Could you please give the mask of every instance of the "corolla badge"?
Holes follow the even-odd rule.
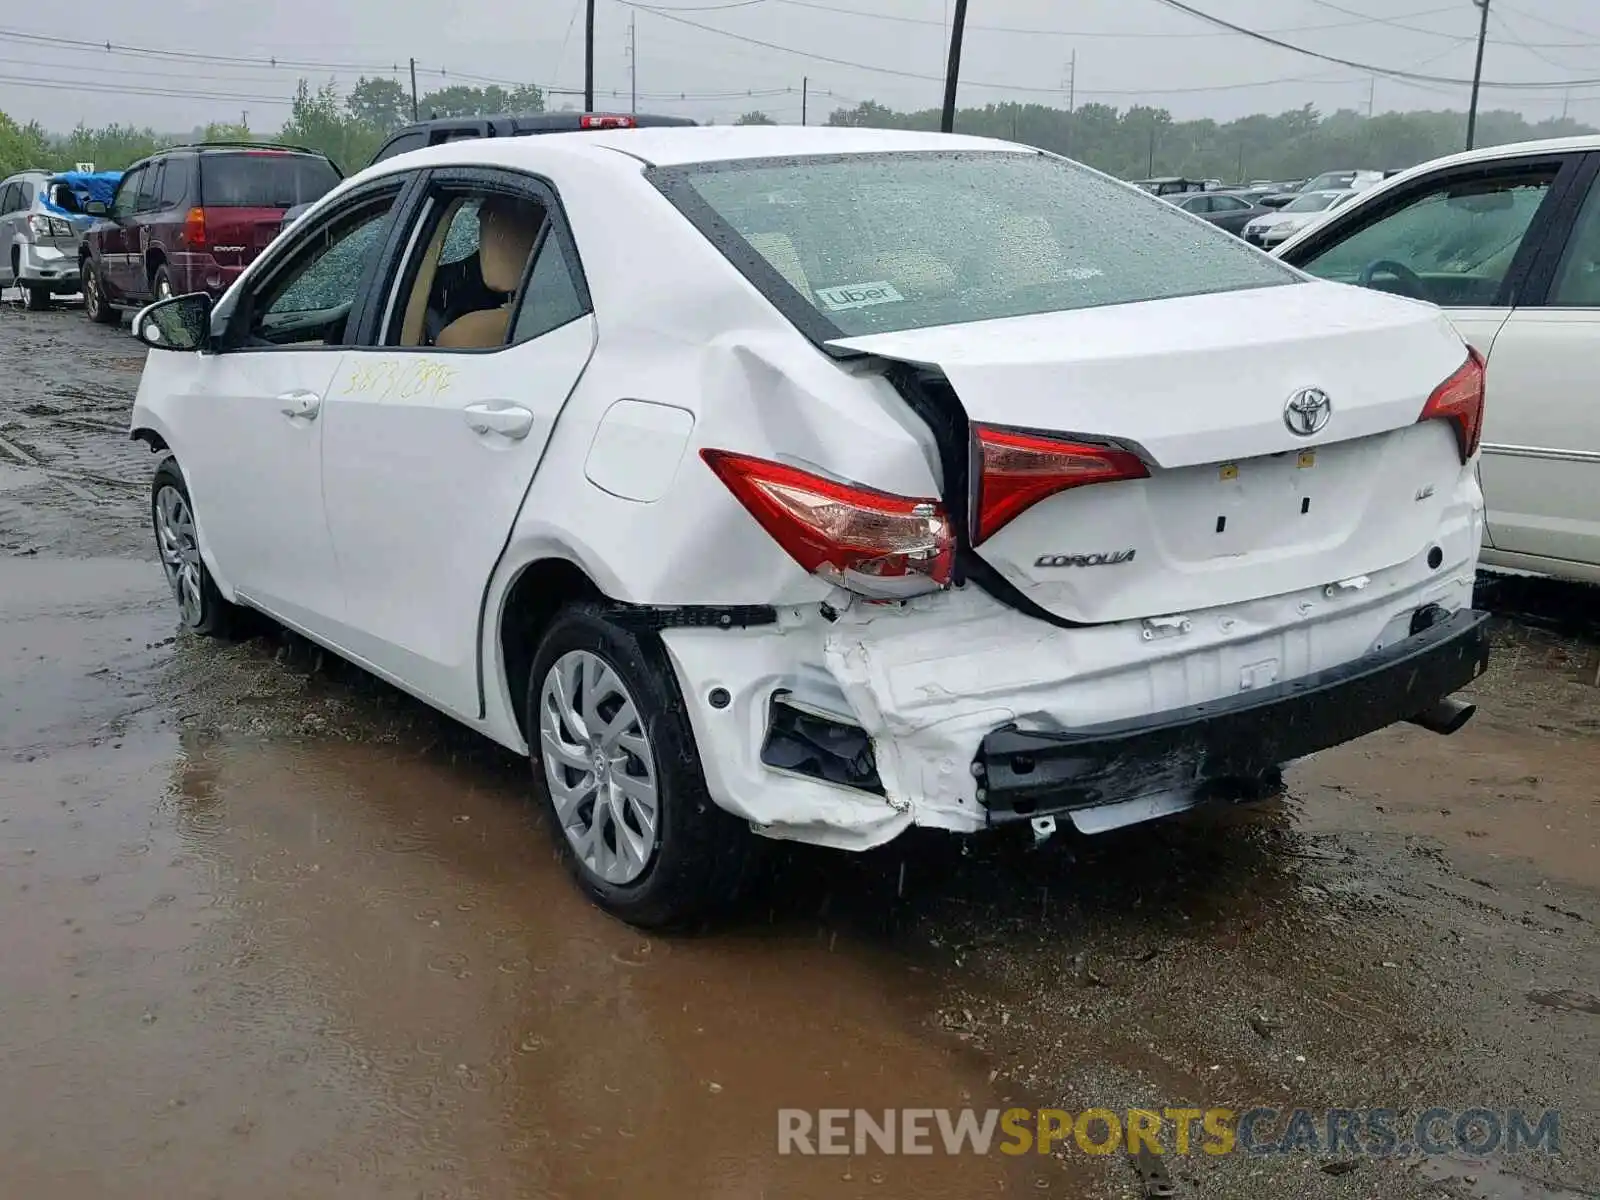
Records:
[[[1291,395],[1284,408],[1284,421],[1289,431],[1297,436],[1308,437],[1320,432],[1330,421],[1332,410],[1331,400],[1323,390],[1314,387],[1301,389]]]

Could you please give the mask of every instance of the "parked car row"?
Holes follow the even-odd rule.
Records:
[[[50,186],[72,177],[31,170],[0,182],[0,246],[10,246],[9,260],[0,259],[0,285],[23,287],[30,308],[44,307],[52,295],[82,292],[90,320],[114,324],[124,312],[156,299],[194,291],[219,297],[274,239],[342,179],[342,172],[325,156],[312,150],[264,142],[209,142],[169,147],[133,164],[124,174],[104,176],[71,213],[50,208]],[[400,129],[381,146],[372,163],[427,146],[465,139],[694,125],[692,119],[650,114],[552,113],[532,115],[434,119]]]

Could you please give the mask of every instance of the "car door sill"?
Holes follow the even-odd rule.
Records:
[[[333,653],[351,664],[385,682],[439,712],[498,742],[491,731],[487,721],[475,714],[470,715],[444,705],[399,677],[358,654],[286,617],[242,591],[235,589],[235,602],[258,611],[292,632]],[[520,753],[526,751],[525,747],[508,746]]]

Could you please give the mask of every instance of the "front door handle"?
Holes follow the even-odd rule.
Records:
[[[464,415],[469,426],[475,433],[482,434],[494,433],[513,440],[523,439],[530,433],[534,418],[533,413],[525,407],[509,405],[473,404],[464,409]]]
[[[282,394],[277,397],[281,404],[281,412],[288,417],[314,420],[320,411],[321,397],[314,392],[303,390],[294,390]]]

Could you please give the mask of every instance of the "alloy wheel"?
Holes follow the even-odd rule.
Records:
[[[203,565],[198,548],[193,517],[186,497],[175,487],[168,485],[160,488],[155,499],[155,526],[162,563],[185,625],[192,628],[200,624],[204,615],[202,580]]]
[[[660,812],[654,752],[635,701],[616,671],[602,658],[586,649],[564,653],[548,670],[540,691],[539,728],[544,769],[557,819],[577,859],[592,873],[613,886],[630,884],[645,872],[656,853]]]

